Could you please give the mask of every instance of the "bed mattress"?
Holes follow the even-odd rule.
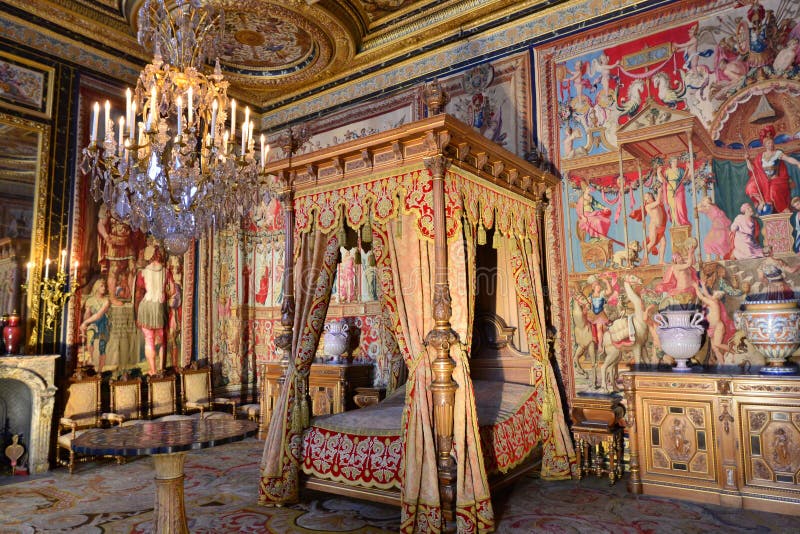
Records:
[[[308,475],[353,485],[386,489],[401,487],[400,467],[403,450],[401,425],[406,393],[402,388],[377,405],[312,420],[312,425],[304,432],[302,471]],[[539,391],[532,386],[503,382],[473,380],[484,461],[487,474],[504,473],[523,462],[541,441],[541,400]]]

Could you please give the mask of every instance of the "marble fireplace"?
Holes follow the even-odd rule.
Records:
[[[49,468],[48,457],[55,393],[57,389],[54,384],[55,372],[55,361],[60,355],[13,355],[0,357],[0,441],[6,435],[21,434],[20,442],[25,448],[28,469],[31,474],[45,473]]]

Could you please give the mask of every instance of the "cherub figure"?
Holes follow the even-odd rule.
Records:
[[[707,308],[708,334],[714,359],[708,362],[722,364],[725,360],[725,356],[729,350],[729,343],[736,332],[736,328],[726,309],[722,299],[725,294],[725,291],[717,290],[712,292],[703,285],[695,284],[694,287],[699,298]]]

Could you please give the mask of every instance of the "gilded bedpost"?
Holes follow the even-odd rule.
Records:
[[[283,224],[285,232],[284,247],[285,268],[283,274],[283,289],[284,295],[281,307],[281,318],[279,327],[276,329],[275,346],[281,350],[281,364],[283,368],[283,374],[279,381],[281,385],[285,379],[290,357],[292,353],[293,327],[295,311],[294,284],[294,228],[295,224],[294,201],[292,173],[281,171],[276,175],[275,180],[277,188],[277,198],[281,205],[283,213]],[[262,379],[261,392],[261,411],[262,417],[260,421],[259,435],[265,437],[268,430],[268,424],[264,423],[265,403],[272,400],[265,397],[265,383]]]
[[[433,307],[434,328],[426,335],[426,343],[436,351],[436,357],[431,366],[434,377],[430,386],[434,407],[434,419],[437,450],[437,464],[440,498],[446,531],[455,531],[456,485],[456,465],[452,455],[454,428],[454,407],[457,384],[452,378],[455,362],[450,356],[450,346],[457,341],[457,337],[450,324],[450,318],[452,314],[448,275],[447,240],[446,232],[444,176],[450,161],[440,154],[424,160],[425,165],[432,175],[434,226],[434,284]]]

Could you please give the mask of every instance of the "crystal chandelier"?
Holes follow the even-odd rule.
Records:
[[[253,125],[246,107],[239,143],[236,138],[236,102],[227,97],[228,82],[223,80],[218,59],[213,74],[207,76],[201,72],[207,57],[214,57],[222,38],[224,12],[198,0],[146,0],[139,12],[138,43],[153,49],[154,59],[141,73],[134,91],[126,90],[126,111],[116,124],[112,121],[109,101],[105,103],[105,135],[101,145],[98,139],[99,104],[94,102],[89,146],[83,150],[82,172],[91,176],[91,188],[96,201],[102,200],[117,218],[158,238],[170,254],[180,255],[209,227],[222,227],[239,220],[244,211],[256,201],[259,185],[259,168],[254,148]],[[268,152],[261,135],[261,168]]]

